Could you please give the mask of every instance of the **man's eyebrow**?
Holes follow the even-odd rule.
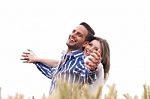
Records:
[[[72,32],[75,32],[77,30],[73,29]]]
[[[77,31],[77,33],[83,34],[81,32]]]

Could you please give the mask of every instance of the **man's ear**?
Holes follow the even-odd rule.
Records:
[[[89,43],[89,41],[85,41],[83,45],[83,47],[86,47]]]

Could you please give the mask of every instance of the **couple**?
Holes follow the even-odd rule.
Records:
[[[89,84],[102,84],[107,77],[108,71],[109,73],[110,60],[110,56],[109,47],[107,41],[101,38],[95,37],[94,38],[94,34],[95,34],[93,30],[87,23],[83,22],[82,22],[75,28],[69,36],[68,41],[67,39],[66,45],[68,46],[68,50],[63,55],[60,61],[47,59],[43,59],[39,58],[30,50],[26,51],[28,52],[23,52],[22,57],[23,62],[28,63],[34,63],[41,72],[46,76],[51,79],[52,79],[52,81],[50,89],[50,94],[54,89],[56,85],[56,81],[59,79],[67,81],[72,84],[76,83],[77,82],[81,85],[88,83]]]

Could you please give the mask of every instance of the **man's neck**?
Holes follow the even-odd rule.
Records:
[[[69,53],[73,51],[75,50],[69,49],[68,48],[67,53]]]
[[[83,49],[69,49],[68,48],[67,53],[73,52],[71,51],[81,50]]]

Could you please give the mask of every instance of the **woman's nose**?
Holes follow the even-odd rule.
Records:
[[[89,50],[91,53],[93,51],[93,47],[90,47]]]

